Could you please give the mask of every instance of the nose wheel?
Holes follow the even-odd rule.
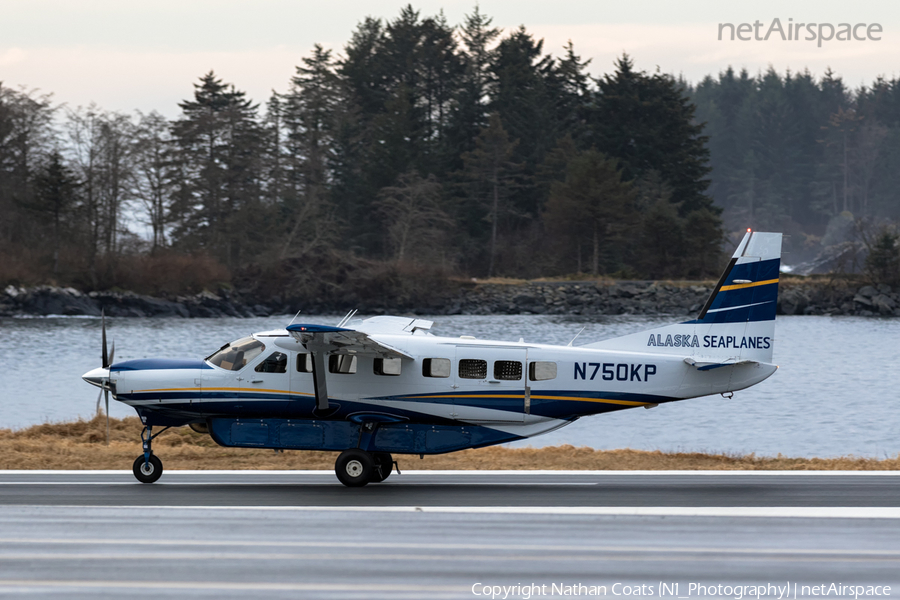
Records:
[[[142,455],[135,459],[133,466],[133,475],[142,483],[154,483],[160,478],[163,472],[163,467],[162,462],[156,455],[150,455],[148,460]]]
[[[168,429],[168,426],[153,436],[152,431],[152,426],[145,426],[141,433],[141,437],[144,453],[136,458],[133,464],[133,473],[137,480],[143,483],[154,483],[160,478],[163,472],[163,468],[162,461],[152,453],[152,440],[159,435]]]

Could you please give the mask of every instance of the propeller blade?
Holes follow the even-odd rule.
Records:
[[[110,427],[109,404],[109,392],[107,388],[104,388],[106,417],[106,445],[109,446],[110,440]]]
[[[106,331],[105,314],[105,310],[101,310],[102,336],[102,368],[108,368],[109,362],[107,351],[107,340]]]
[[[98,394],[98,396],[96,404],[96,414],[98,415],[100,414],[101,406],[101,399],[103,395],[103,390],[102,388]]]
[[[114,339],[111,344],[111,350],[109,356],[109,365],[111,366],[114,362],[115,348],[115,344]]]

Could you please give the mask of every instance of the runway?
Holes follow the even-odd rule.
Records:
[[[494,506],[549,507],[632,506],[637,507],[900,507],[900,475],[889,472],[713,472],[651,472],[407,471],[400,475],[394,473],[387,481],[352,490],[339,484],[332,471],[167,471],[155,485],[138,485],[130,471],[66,471],[30,472],[0,471],[0,504],[37,505],[195,506],[346,506]]]
[[[893,585],[894,596],[900,587],[900,473],[646,473],[408,472],[362,489],[343,488],[329,472],[166,472],[156,485],[140,485],[126,472],[0,472],[0,594],[76,598],[163,597],[222,598],[483,598],[500,588],[499,598],[618,596],[707,597],[699,586],[789,586],[788,596],[804,597],[804,585]],[[777,598],[779,591],[759,596]]]

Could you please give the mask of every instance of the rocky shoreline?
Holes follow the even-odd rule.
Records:
[[[364,314],[416,313],[423,314],[465,314],[638,315],[690,316],[698,313],[714,285],[708,282],[608,281],[582,281],[576,282],[480,283],[467,282],[418,306],[387,306],[373,302],[354,307]],[[274,298],[261,302],[248,302],[238,293],[224,289],[187,296],[164,298],[141,295],[130,292],[82,292],[75,289],[47,286],[24,288],[9,286],[0,292],[0,317],[43,316],[99,316],[102,310],[111,317],[167,317],[186,318],[251,317],[290,313],[303,306],[306,312],[318,314],[341,313],[352,307],[320,305],[313,307],[303,301]],[[857,281],[787,278],[779,286],[778,315],[823,315],[900,316],[900,292],[885,284],[869,285]]]

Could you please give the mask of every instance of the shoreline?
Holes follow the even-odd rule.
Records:
[[[636,315],[684,317],[696,315],[714,287],[714,282],[694,281],[639,281],[602,279],[577,281],[454,281],[430,298],[388,303],[372,299],[351,303],[314,303],[303,299],[255,298],[225,288],[186,296],[156,297],[124,291],[84,292],[71,288],[40,286],[29,288],[9,286],[0,291],[0,317],[47,316],[100,316],[102,310],[109,317],[241,318],[266,317],[276,314],[293,314],[301,307],[306,314],[345,314],[348,310],[357,309],[363,314],[470,315],[577,315],[581,316]],[[840,315],[900,317],[900,292],[885,284],[870,284],[858,278],[783,277],[778,292],[777,315]]]
[[[439,455],[428,455],[421,459],[416,455],[394,455],[402,470],[466,470],[683,471],[900,471],[900,456],[880,459],[849,456],[830,458],[759,457],[753,454],[744,455],[649,451],[627,449],[603,450],[566,445],[538,448],[509,448],[497,446]],[[20,430],[0,429],[0,470],[126,470],[141,452],[140,435],[141,426],[137,416],[110,420],[111,446],[105,444],[106,419],[102,415],[87,421],[36,425]],[[218,446],[207,434],[198,434],[185,426],[165,432],[153,443],[167,470],[332,470],[337,453],[320,451],[287,451],[278,453],[264,449],[230,448]]]

